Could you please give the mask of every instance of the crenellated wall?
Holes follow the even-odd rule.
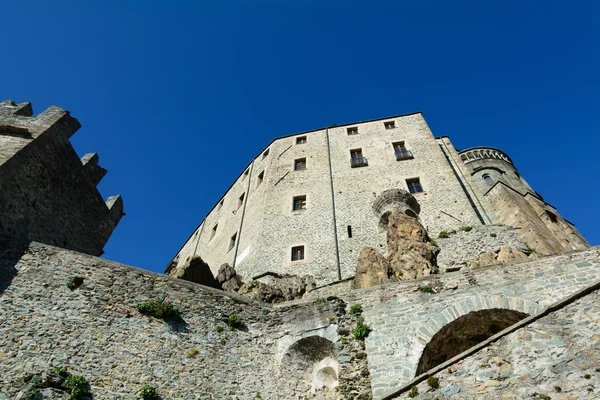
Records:
[[[98,156],[94,153],[86,155],[80,160],[68,139],[80,128],[79,122],[70,116],[68,112],[52,106],[34,118],[30,103],[17,104],[9,100],[0,103],[0,188],[0,233],[29,240],[34,240],[94,255],[102,254],[104,246],[123,215],[123,203],[120,196],[112,196],[105,202],[95,187],[106,173],[105,169],[98,165]]]

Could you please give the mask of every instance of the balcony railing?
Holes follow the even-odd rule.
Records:
[[[368,162],[366,157],[360,156],[356,156],[358,157],[352,157],[351,160],[351,167],[354,168],[359,167],[368,166]]]
[[[405,150],[395,150],[395,155],[397,160],[403,160],[410,159],[414,158],[411,151]]]

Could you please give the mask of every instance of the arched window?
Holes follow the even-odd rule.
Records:
[[[494,181],[489,174],[484,174],[482,177],[487,184],[489,185],[493,185],[494,183]]]

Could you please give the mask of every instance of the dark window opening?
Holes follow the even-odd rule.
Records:
[[[238,208],[242,206],[244,201],[245,195],[245,193],[244,193],[239,197],[238,202]]]
[[[352,235],[352,228],[349,224],[347,227],[348,237],[350,238],[354,237]]]
[[[292,247],[291,256],[291,260],[293,261],[297,261],[304,260],[304,246],[295,246],[297,247]]]
[[[413,157],[412,152],[406,149],[405,144],[404,142],[397,142],[392,144],[393,146],[396,158],[398,160],[412,159]]]
[[[423,192],[423,189],[420,182],[419,178],[416,178],[412,179],[408,179],[406,180],[408,188],[410,193],[416,193]]]
[[[262,171],[258,176],[257,186],[261,184],[263,182],[264,178],[264,171]]]
[[[546,215],[548,216],[552,223],[557,223],[558,221],[558,219],[556,215],[549,211],[545,211]]]
[[[216,234],[218,228],[218,224],[217,225],[216,223],[212,229],[211,235],[210,239],[212,239]]]
[[[362,153],[362,149],[353,149],[355,150],[350,150],[351,156],[351,167],[353,168],[358,167],[367,166],[368,164],[366,157],[364,157]]]
[[[293,210],[302,210],[306,209],[306,195],[301,195],[303,196],[297,196],[293,198]]]
[[[493,185],[494,183],[494,181],[489,174],[484,174],[482,177],[487,184],[489,185]]]
[[[219,203],[217,209],[218,210],[219,210],[223,207],[224,201],[224,199],[222,199]]]
[[[358,127],[350,127],[352,128],[347,128],[347,134],[350,135],[357,135],[358,133]]]
[[[235,246],[237,235],[237,233],[235,233],[230,239],[229,247],[228,250],[229,251]]]
[[[269,152],[270,149],[267,149],[263,154],[263,156],[262,154],[263,159],[268,156]]]
[[[305,170],[306,168],[306,158],[302,158],[300,159],[296,159],[294,162],[294,170]]]
[[[393,121],[387,121],[389,122],[384,122],[385,129],[391,129],[395,128],[395,122]]]
[[[307,143],[307,137],[305,136],[301,136],[303,137],[298,137],[296,140],[296,144],[303,144]]]

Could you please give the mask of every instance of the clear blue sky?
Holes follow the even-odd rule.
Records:
[[[124,198],[126,215],[107,244],[105,258],[161,272],[176,251],[248,162],[274,137],[330,125],[422,110],[435,136],[448,134],[459,149],[486,144],[508,152],[527,181],[576,226],[592,244],[600,245],[600,185],[597,153],[600,146],[600,1],[361,1],[245,1],[166,2],[128,1],[3,1],[0,8],[3,17],[0,98],[32,102],[36,113],[53,104],[68,109],[84,126],[71,140],[79,154],[99,152],[101,164],[110,171],[98,187],[105,198],[120,192]]]

